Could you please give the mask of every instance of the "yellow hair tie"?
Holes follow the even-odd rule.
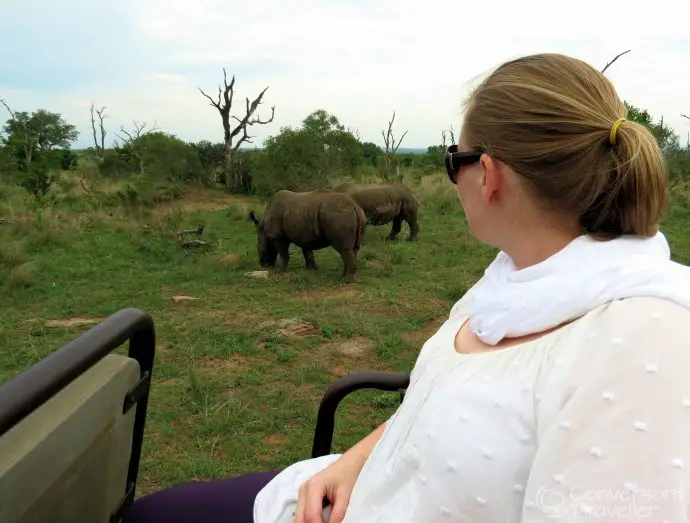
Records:
[[[611,145],[614,146],[616,145],[616,133],[621,124],[626,121],[626,118],[619,118],[619,119],[615,121],[611,128],[609,140]]]

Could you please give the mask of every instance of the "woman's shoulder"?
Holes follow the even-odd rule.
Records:
[[[673,359],[682,355],[683,360],[690,352],[690,343],[688,343],[688,329],[690,325],[690,308],[670,300],[656,297],[639,296],[612,301],[589,312],[572,324],[572,328],[567,329],[565,336],[559,339],[559,350],[562,354],[571,353],[573,358],[588,361],[592,365],[599,365],[602,358],[608,361],[612,358],[666,358]]]
[[[674,324],[682,326],[683,322],[690,322],[690,308],[671,300],[657,297],[637,296],[628,298],[616,300],[606,305],[598,316],[598,321],[608,324],[624,326],[628,330],[644,325],[665,325]]]

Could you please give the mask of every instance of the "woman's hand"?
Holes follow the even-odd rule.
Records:
[[[324,523],[322,516],[325,498],[329,500],[331,505],[331,511],[327,523],[339,523],[343,521],[353,488],[363,465],[359,460],[353,459],[349,456],[344,455],[335,462],[311,478],[300,486],[298,496],[298,503],[292,523]]]
[[[322,515],[326,499],[331,503],[331,511],[327,523],[342,523],[355,483],[366,461],[385,430],[386,423],[383,423],[370,434],[347,451],[337,460],[300,486],[298,494],[298,503],[293,519],[293,523],[324,523]]]

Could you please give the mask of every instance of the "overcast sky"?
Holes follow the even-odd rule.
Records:
[[[90,145],[89,102],[107,106],[109,142],[121,125],[131,126],[131,120],[146,121],[189,141],[223,139],[219,115],[198,92],[198,86],[215,95],[224,68],[236,77],[235,114],[241,116],[245,99],[270,86],[258,114],[265,118],[275,104],[275,122],[250,129],[256,145],[285,126],[297,126],[308,113],[321,107],[336,115],[345,126],[358,130],[362,139],[382,143],[381,131],[395,109],[397,134],[409,130],[402,147],[421,147],[440,142],[440,129],[460,125],[459,104],[474,80],[505,60],[532,52],[564,52],[583,59],[600,68],[620,51],[632,49],[607,71],[623,98],[673,126],[685,144],[690,125],[680,114],[690,114],[690,3],[686,0],[579,0],[575,3],[540,0],[261,0],[7,0],[0,15],[0,97],[16,110],[46,109],[59,112],[82,133],[77,146]]]

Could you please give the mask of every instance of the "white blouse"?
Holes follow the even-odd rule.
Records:
[[[690,521],[690,309],[656,298],[628,298],[595,309],[582,318],[535,340],[490,352],[459,354],[454,349],[454,337],[466,318],[465,303],[460,299],[441,328],[424,344],[414,367],[405,399],[390,420],[359,475],[349,503],[344,523],[426,523],[455,522],[492,523],[569,521],[681,523]],[[298,462],[283,471],[259,493],[255,502],[254,523],[291,523],[300,484],[338,458],[337,454]]]

